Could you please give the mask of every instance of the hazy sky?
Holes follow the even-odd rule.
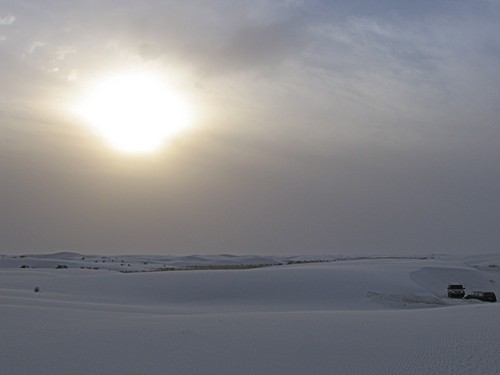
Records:
[[[31,0],[0,0],[0,254],[48,252],[183,254],[206,253],[261,254],[389,254],[469,253],[499,251],[500,239],[500,1],[496,0],[328,0],[203,0]],[[163,82],[188,100],[195,114],[191,128],[166,141],[160,152],[142,155],[117,153],[68,109],[91,85],[116,72],[138,69],[158,71]]]

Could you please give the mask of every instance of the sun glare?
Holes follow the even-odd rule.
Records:
[[[165,86],[160,78],[150,74],[140,73],[115,76],[107,78],[88,91],[82,100],[76,105],[76,112],[115,148],[122,151],[132,153],[146,153],[156,151],[165,140],[188,127],[191,120],[191,112],[185,100],[178,94]]]

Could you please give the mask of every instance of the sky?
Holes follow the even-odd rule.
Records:
[[[469,254],[499,251],[500,235],[500,0],[351,0],[256,0],[250,1],[208,0],[84,0],[0,0],[0,254],[18,254],[66,251],[108,254],[265,254],[426,255],[434,253]],[[141,154],[118,152],[71,110],[73,103],[84,97],[90,88],[114,74],[131,71],[153,71],[162,83],[185,99],[192,111],[191,127],[167,139],[156,152]]]

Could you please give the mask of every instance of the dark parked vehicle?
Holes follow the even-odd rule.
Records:
[[[487,292],[473,291],[473,292],[464,296],[464,299],[475,299],[488,302],[495,302],[497,301],[496,296],[494,292]]]
[[[461,284],[449,284],[447,289],[448,291],[448,297],[451,298],[463,298],[465,295],[465,289],[463,285]]]

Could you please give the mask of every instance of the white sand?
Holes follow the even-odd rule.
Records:
[[[450,299],[446,298],[446,284],[459,281],[469,290],[490,290],[500,295],[500,254],[462,258],[443,257],[434,259],[345,259],[333,262],[286,265],[244,270],[217,270],[120,273],[116,269],[138,270],[191,265],[273,263],[288,263],[292,258],[215,256],[209,257],[91,257],[68,253],[24,257],[0,256],[0,374],[104,374],[451,374],[500,374],[500,304]],[[79,269],[98,265],[98,270]],[[71,268],[54,269],[63,264]]]

